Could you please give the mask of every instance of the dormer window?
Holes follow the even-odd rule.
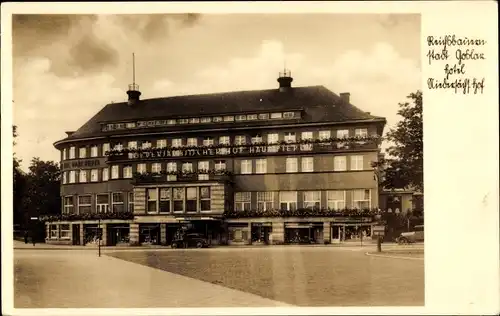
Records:
[[[211,121],[211,117],[202,117],[200,121],[202,123],[210,123]]]
[[[200,122],[200,119],[198,118],[190,118],[189,121],[190,124],[196,124]]]
[[[257,120],[257,114],[249,114],[251,115],[247,115],[247,120]]]
[[[224,122],[233,122],[234,120],[234,116],[224,116]]]
[[[273,119],[281,119],[282,117],[282,113],[271,113],[271,114],[270,118]]]
[[[171,119],[167,120],[167,125],[176,125],[176,120],[174,119]]]
[[[143,141],[141,144],[141,148],[143,149],[147,149],[151,148],[151,142],[147,141]]]
[[[283,118],[287,119],[291,119],[295,117],[295,113],[293,112],[284,112],[283,114]]]
[[[131,128],[135,128],[136,127],[136,123],[134,122],[128,122],[130,123],[126,123],[126,128],[131,129]]]
[[[148,127],[152,127],[155,126],[155,121],[148,121],[147,124]]]
[[[262,143],[263,142],[262,135],[258,134],[254,135],[251,139],[252,144]]]
[[[269,119],[269,114],[267,113],[261,113],[263,114],[259,114],[258,117],[260,120],[265,120]]]
[[[236,117],[236,121],[245,121],[247,117],[246,115],[237,115]]]
[[[215,123],[220,122],[224,121],[223,120],[223,118],[219,116],[215,116],[217,117],[213,117],[212,121]]]
[[[106,130],[111,131],[109,130],[114,130],[114,124],[107,124],[106,126]]]
[[[178,123],[181,124],[188,124],[189,122],[189,120],[187,119],[178,119]]]

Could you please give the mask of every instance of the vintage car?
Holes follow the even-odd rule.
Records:
[[[396,241],[400,244],[405,244],[419,242],[423,242],[424,240],[424,226],[422,225],[418,225],[416,226],[415,226],[413,231],[409,232],[404,232],[400,234],[401,235],[396,238]]]
[[[203,248],[208,247],[208,244],[209,245],[207,240],[203,235],[195,233],[188,233],[190,234],[185,234],[183,237],[176,239],[172,241],[171,246],[173,248],[186,248],[190,247]]]

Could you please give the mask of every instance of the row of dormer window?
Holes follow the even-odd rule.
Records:
[[[111,179],[132,179],[134,171],[143,174],[148,172],[157,173],[164,171],[173,173],[179,171],[177,162],[160,163],[159,162],[150,164],[142,163],[137,164],[135,170],[132,165],[127,165],[123,166],[115,165],[111,166]],[[104,168],[100,169],[80,170],[63,171],[63,184],[72,183],[80,183],[106,181],[110,179],[110,168]],[[285,160],[285,173],[311,172],[315,172],[314,163],[314,157],[287,157]],[[276,170],[269,170],[266,157],[258,159],[246,159],[240,160],[240,167],[239,174],[261,174],[274,173]],[[349,171],[360,171],[365,170],[363,155],[350,155]],[[333,161],[333,171],[347,171],[347,156],[334,156]],[[195,172],[194,165],[192,162],[182,162],[180,170],[184,173],[188,173]],[[226,170],[226,162],[223,160],[217,160],[213,162],[215,171],[222,171]],[[210,170],[210,161],[198,161],[196,171]],[[199,180],[208,180],[208,174],[198,174]],[[175,181],[176,177],[172,175],[170,180]]]
[[[78,157],[77,154],[77,148],[73,146],[62,150],[62,160],[70,159],[95,157],[104,156],[106,152],[111,149],[118,150],[123,150],[124,148],[133,149],[144,149],[153,148],[152,141],[130,141],[125,143],[121,142],[117,142],[111,145],[107,143],[102,144],[101,151],[99,154],[99,146],[95,145],[88,147],[82,147],[78,148]],[[181,138],[165,139],[160,139],[156,140],[154,148],[161,148],[169,146],[173,147],[196,146],[210,146],[215,145],[215,141],[214,137],[204,137],[200,144],[198,136],[185,139]],[[234,136],[233,145],[257,144],[266,142],[270,144],[279,142],[279,133],[267,133],[265,140],[262,134],[256,134],[251,137],[244,135],[240,135]],[[298,141],[297,133],[293,132],[285,132],[283,140],[286,142],[293,143]],[[318,139],[322,140],[332,138],[333,136],[330,130],[320,130],[318,133]],[[365,128],[354,129],[354,137],[368,137],[368,130]],[[230,136],[219,136],[216,144],[223,145],[231,145]],[[305,131],[300,133],[300,140],[313,140],[313,131]],[[336,138],[349,138],[349,129],[336,130]]]
[[[127,129],[146,128],[164,126],[170,126],[192,124],[224,123],[240,122],[262,120],[271,120],[294,119],[300,118],[300,112],[287,111],[289,112],[276,112],[270,113],[248,114],[217,116],[196,117],[175,119],[159,120],[138,121],[132,122],[111,123],[103,125],[103,131],[109,131]]]

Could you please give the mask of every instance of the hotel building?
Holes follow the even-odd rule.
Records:
[[[128,102],[108,104],[75,132],[67,132],[67,137],[54,144],[61,153],[61,194],[62,200],[61,215],[46,221],[48,243],[90,245],[101,235],[103,245],[170,244],[172,240],[187,232],[201,233],[212,244],[240,244],[325,243],[370,236],[371,227],[374,223],[372,209],[378,208],[378,180],[371,164],[378,159],[381,138],[386,120],[361,110],[350,103],[349,93],[336,94],[322,86],[293,87],[291,73],[287,71],[280,73],[277,87],[273,89],[141,99],[138,85],[129,85]]]

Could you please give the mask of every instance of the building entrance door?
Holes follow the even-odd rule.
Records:
[[[72,244],[75,245],[80,245],[80,224],[73,224],[72,231]]]
[[[332,228],[331,239],[332,237],[332,243],[341,243],[344,239],[345,230],[345,226],[343,225],[333,225]]]

